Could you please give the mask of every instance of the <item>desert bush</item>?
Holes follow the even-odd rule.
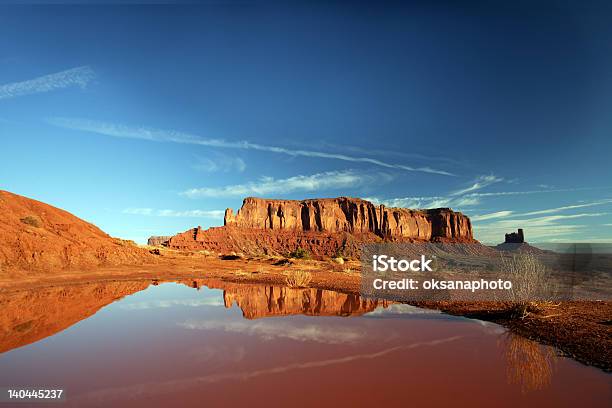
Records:
[[[334,257],[336,258],[331,259],[335,262],[341,265],[344,264],[344,259],[341,257]]]
[[[512,287],[510,294],[509,310],[514,316],[522,319],[533,313],[540,311],[542,305],[551,303],[546,298],[550,293],[550,275],[546,266],[539,261],[536,256],[530,253],[521,253],[508,257],[502,257],[501,268],[506,278],[512,282]]]
[[[21,218],[21,222],[34,227],[38,227],[37,228],[41,226],[41,221],[38,217],[34,216],[27,216],[23,218]]]
[[[303,259],[308,259],[310,258],[310,254],[306,249],[302,248],[297,248],[297,249],[290,253],[289,256],[290,258]]]
[[[312,277],[311,273],[306,271],[299,270],[295,271],[291,271],[287,272],[286,283],[288,287],[295,288],[301,288],[306,287],[310,284]]]

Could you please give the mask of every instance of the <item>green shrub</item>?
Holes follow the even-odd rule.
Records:
[[[310,253],[306,250],[302,248],[297,248],[297,249],[289,254],[290,259],[291,258],[304,259],[309,259],[310,257]]]

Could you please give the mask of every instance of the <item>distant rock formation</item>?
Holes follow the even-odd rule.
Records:
[[[517,232],[507,233],[505,235],[505,242],[498,245],[494,248],[501,251],[512,252],[519,252],[524,253],[541,254],[548,253],[551,251],[546,251],[533,246],[529,244],[525,241],[524,233],[523,229],[519,228]]]
[[[523,243],[525,242],[523,229],[519,228],[518,232],[506,233],[505,236],[505,243],[518,244]]]
[[[147,244],[150,246],[160,246],[166,244],[167,242],[172,236],[152,236],[148,238]]]
[[[388,208],[383,205],[377,205],[362,199],[343,197],[329,199],[291,200],[273,200],[250,197],[244,200],[241,208],[235,216],[231,208],[226,210],[224,224],[237,227],[276,230],[313,231],[335,233],[341,232],[356,233],[372,233],[382,238],[410,238],[429,241],[438,239],[463,240],[473,240],[472,227],[469,218],[448,208],[421,210],[414,210],[402,208]]]
[[[469,218],[448,208],[417,210],[398,208],[389,208],[356,198],[341,197],[328,199],[292,200],[274,200],[249,197],[244,200],[241,208],[235,215],[232,209],[226,209],[224,226],[204,230],[199,227],[173,236],[167,243],[168,247],[185,250],[210,250],[218,252],[236,251],[248,254],[285,255],[299,247],[317,256],[333,256],[340,252],[347,256],[357,256],[362,243],[386,241],[407,242],[475,242]]]

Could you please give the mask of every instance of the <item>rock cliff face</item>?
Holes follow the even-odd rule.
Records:
[[[186,250],[209,250],[219,252],[239,252],[256,255],[285,255],[301,247],[314,256],[334,256],[339,253],[351,257],[358,257],[362,243],[386,241],[413,242],[474,242],[471,223],[468,217],[447,208],[424,210],[414,210],[399,208],[389,208],[356,198],[341,197],[332,199],[290,200],[272,200],[246,197],[241,208],[236,214],[230,209],[225,210],[225,226],[204,230],[198,227],[176,235],[168,240],[167,245],[172,248]]]
[[[172,237],[170,236],[152,236],[148,238],[147,244],[150,246],[160,246],[165,244]]]
[[[234,216],[232,209],[227,209],[225,215],[225,225],[246,228],[277,230],[312,231],[335,233],[342,232],[353,233],[372,233],[384,239],[409,238],[428,241],[442,239],[469,241],[473,240],[472,227],[469,218],[448,208],[443,208],[424,210],[413,210],[401,208],[388,208],[383,205],[375,205],[368,201],[354,198],[342,197],[330,199],[315,199],[299,201],[293,200],[270,200],[250,197],[245,199],[241,208]]]

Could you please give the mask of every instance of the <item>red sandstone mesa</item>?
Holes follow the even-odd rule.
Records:
[[[199,227],[174,236],[166,244],[172,248],[193,250],[200,249],[219,251],[238,251],[251,254],[287,254],[300,246],[315,255],[333,256],[341,251],[346,255],[355,255],[361,243],[385,240],[407,242],[474,242],[471,223],[468,217],[447,208],[416,210],[400,208],[390,208],[357,198],[342,197],[329,199],[289,200],[274,200],[249,197],[244,200],[241,208],[235,215],[231,208],[225,211],[224,227],[203,230]]]

